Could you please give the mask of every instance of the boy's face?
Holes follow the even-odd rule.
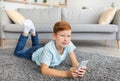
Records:
[[[65,31],[60,31],[56,34],[53,33],[53,36],[56,42],[56,45],[62,47],[63,48],[67,46],[71,40],[71,30],[63,30]]]

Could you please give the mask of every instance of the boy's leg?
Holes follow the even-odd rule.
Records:
[[[32,28],[31,27],[29,24],[29,20],[25,19],[27,20],[23,21],[24,31],[24,33],[20,35],[20,37],[16,46],[14,53],[16,56],[26,58],[26,51],[24,49],[26,42],[28,38],[28,35]]]
[[[23,36],[25,35],[21,34],[19,40],[18,38],[18,42],[15,49],[14,53],[16,56],[25,58],[25,52],[24,48],[26,44],[28,37],[29,36]]]
[[[31,21],[33,20],[28,19],[31,29],[31,34],[32,46],[40,46],[38,35],[35,30],[35,27],[33,22]]]
[[[36,35],[34,36],[31,35],[32,45],[32,47],[31,47],[25,51],[25,56],[27,59],[31,59],[32,57],[33,52],[40,48],[44,46],[45,45],[40,45],[39,42],[38,34],[36,32]]]
[[[25,53],[25,57],[24,58],[31,60],[32,56],[32,55],[34,52],[35,51],[41,47],[39,46],[33,46],[31,47],[24,52]]]
[[[31,34],[32,46],[39,46],[40,45],[39,40],[37,32],[33,37]]]
[[[33,52],[37,50],[39,48],[44,46],[42,45],[40,45],[39,42],[38,36],[35,32],[35,28],[33,22],[30,20],[28,19],[23,22],[24,28],[24,35],[21,35],[20,39],[19,40],[15,50],[14,53],[16,56],[28,59],[31,59],[32,57]],[[30,49],[24,50],[24,49],[26,42],[28,38],[28,36],[27,36],[30,31],[32,35],[31,37],[32,43],[32,47],[28,48]]]
[[[16,56],[24,58],[29,59],[31,60],[33,52],[37,50],[37,49],[41,47],[36,40],[33,42],[37,42],[38,43],[33,43],[37,46],[33,46],[26,50],[24,50],[24,48],[28,38],[28,36],[23,36],[25,35],[21,34],[16,47],[14,53]],[[37,37],[32,37],[35,39],[37,39]]]
[[[29,24],[31,28],[31,37],[32,43],[32,47],[31,47],[25,51],[26,55],[27,60],[28,59],[31,59],[32,57],[33,52],[40,48],[44,46],[45,45],[40,45],[38,35],[35,30],[35,27],[32,21],[28,19]]]

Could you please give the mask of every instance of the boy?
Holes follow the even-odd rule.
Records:
[[[16,47],[14,53],[16,56],[28,59],[32,59],[32,61],[35,61],[37,65],[41,66],[41,72],[46,75],[58,77],[71,77],[75,78],[79,77],[83,77],[86,71],[86,67],[84,67],[80,70],[76,69],[78,67],[79,63],[76,58],[76,57],[74,53],[74,49],[76,48],[74,45],[71,41],[71,27],[67,22],[63,21],[62,21],[55,23],[53,30],[53,34],[52,35],[53,39],[44,46],[40,45],[38,39],[39,41],[37,33],[35,33],[35,29],[34,25],[31,20],[28,19],[23,22],[24,26],[24,31],[21,35],[19,39]],[[54,67],[59,65],[67,56],[69,56],[72,63],[72,67],[68,70],[66,71],[62,71],[51,68],[49,67]],[[32,47],[26,50],[24,50],[24,47],[28,38],[28,34],[31,33]]]

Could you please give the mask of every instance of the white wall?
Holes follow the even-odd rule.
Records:
[[[67,0],[67,8],[82,8],[84,6],[91,9],[92,7],[92,9],[97,8],[95,9],[101,8],[101,9],[106,7],[111,6],[112,3],[115,3],[115,6],[118,8],[120,8],[120,0]],[[32,5],[26,4],[15,3],[7,2],[3,2],[2,5],[4,5],[5,9],[9,9],[24,8],[44,8],[45,6]]]
[[[68,6],[66,7],[71,8],[83,8],[81,7],[86,6],[88,8],[102,8],[106,7],[111,6],[112,3],[115,3],[115,6],[118,8],[120,8],[120,0],[68,0]]]
[[[4,2],[2,3],[3,7],[3,8],[7,9],[11,9],[24,8],[45,8],[47,6],[43,6],[33,5],[28,4],[30,3],[26,4],[19,3],[9,2]]]

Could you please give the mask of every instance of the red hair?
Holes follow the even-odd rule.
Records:
[[[69,25],[70,24],[65,21],[58,21],[60,22],[56,22],[53,29],[53,33],[57,34],[59,31],[70,30],[71,30],[71,26]]]

